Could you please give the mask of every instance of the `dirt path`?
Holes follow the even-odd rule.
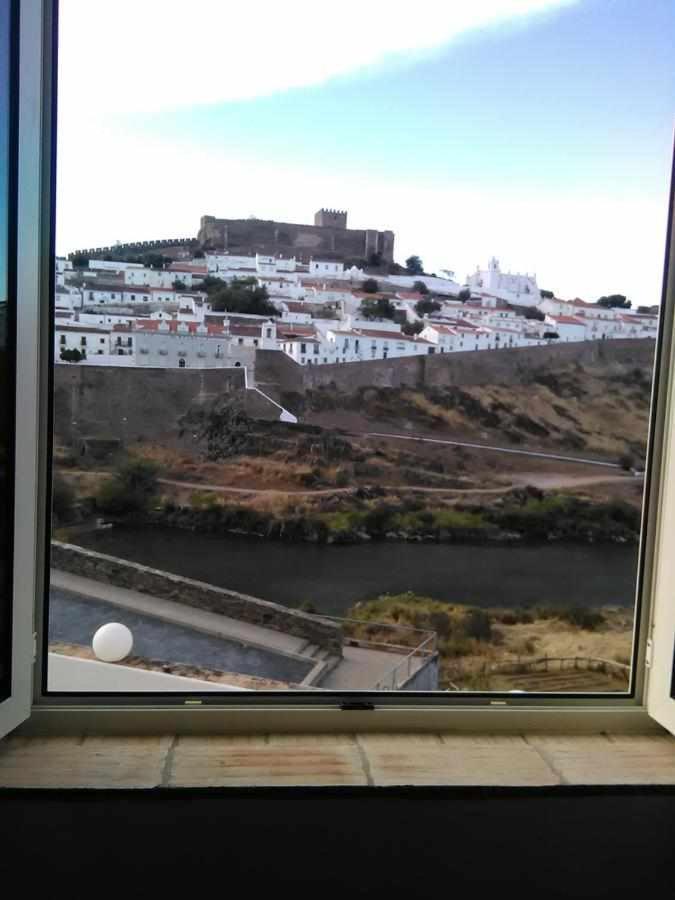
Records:
[[[464,488],[434,487],[410,485],[377,485],[387,491],[450,495],[487,494],[500,494],[507,493],[516,487],[529,485],[543,489],[578,487],[618,482],[632,482],[634,478],[627,475],[568,476],[533,473],[514,476],[508,485],[490,488]],[[190,490],[246,495],[289,496],[324,496],[353,493],[357,488],[351,487],[299,490],[245,488],[189,482],[173,479],[159,479],[159,483]]]
[[[545,459],[569,463],[589,465],[614,469],[621,469],[620,465],[616,463],[597,459],[564,455],[548,452],[510,448],[502,446],[437,438],[416,434],[403,434],[379,432],[354,432],[352,436],[365,438],[390,439],[412,441],[434,444],[497,452],[513,455]]]

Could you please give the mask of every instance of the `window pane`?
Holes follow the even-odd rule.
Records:
[[[11,166],[13,147],[10,130],[12,92],[10,87],[12,51],[11,15],[12,5],[7,2],[0,4],[0,700],[8,696],[10,690],[11,658],[11,576],[12,546],[11,541],[13,505],[12,472],[14,395],[13,388],[14,350],[13,285],[11,252],[13,223],[13,194],[15,187]]]
[[[672,3],[643,4],[638,28],[631,0],[611,4],[550,2],[515,4],[426,3],[418,11],[433,15],[434,29],[411,29],[405,16],[383,29],[379,9],[359,9],[358,26],[345,15],[327,43],[322,20],[298,15],[299,6],[263,2],[254,52],[248,14],[196,1],[189,20],[140,1],[131,7],[63,1],[61,5],[54,395],[54,538],[49,616],[49,685],[54,691],[255,690],[369,691],[414,690],[624,694],[630,685],[647,440],[660,297],[675,87]]]

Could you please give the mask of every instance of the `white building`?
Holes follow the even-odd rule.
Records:
[[[309,266],[309,275],[318,277],[345,278],[344,264],[342,262],[317,260],[311,259]]]
[[[489,261],[487,269],[481,271],[478,267],[475,273],[467,277],[467,285],[472,294],[492,296],[520,306],[537,306],[541,300],[540,292],[536,282],[536,276],[532,274],[521,274],[505,273],[501,271],[498,260],[493,256]]]
[[[587,323],[579,317],[561,315],[557,316],[547,315],[545,319],[545,324],[549,326],[549,330],[557,332],[559,342],[573,342],[586,340]]]
[[[140,286],[150,288],[158,288],[171,289],[176,281],[182,282],[185,288],[191,288],[193,283],[193,272],[179,270],[163,270],[141,267],[139,268],[128,268],[124,270],[124,284],[132,286]]]
[[[57,321],[54,331],[54,357],[58,362],[62,350],[77,350],[89,357],[96,355],[109,355],[111,345],[110,341],[112,326],[99,326],[69,321],[68,323]]]
[[[152,299],[152,294],[148,288],[134,287],[119,283],[89,283],[82,288],[82,300],[83,306],[103,305],[108,304],[116,306],[141,303],[149,303]]]
[[[227,328],[220,325],[209,325],[198,323],[155,321],[136,323],[135,329],[137,365],[166,368],[210,368],[247,367],[251,379],[253,374],[255,354],[255,349],[238,345],[234,342]]]

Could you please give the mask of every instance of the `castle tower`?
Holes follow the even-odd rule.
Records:
[[[322,208],[315,213],[314,220],[315,226],[322,227],[329,227],[343,229],[347,229],[347,211]]]

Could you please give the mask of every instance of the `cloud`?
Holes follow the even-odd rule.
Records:
[[[343,0],[334,8],[318,5],[315,0],[262,0],[250,5],[211,0],[191,0],[182,3],[152,0],[60,0],[60,90],[63,115],[75,114],[152,112],[189,106],[250,99],[327,81],[372,67],[414,58],[438,49],[463,34],[505,22],[516,21],[578,2],[574,0],[472,0],[462,3],[449,0],[378,0],[366,4],[360,0]]]

